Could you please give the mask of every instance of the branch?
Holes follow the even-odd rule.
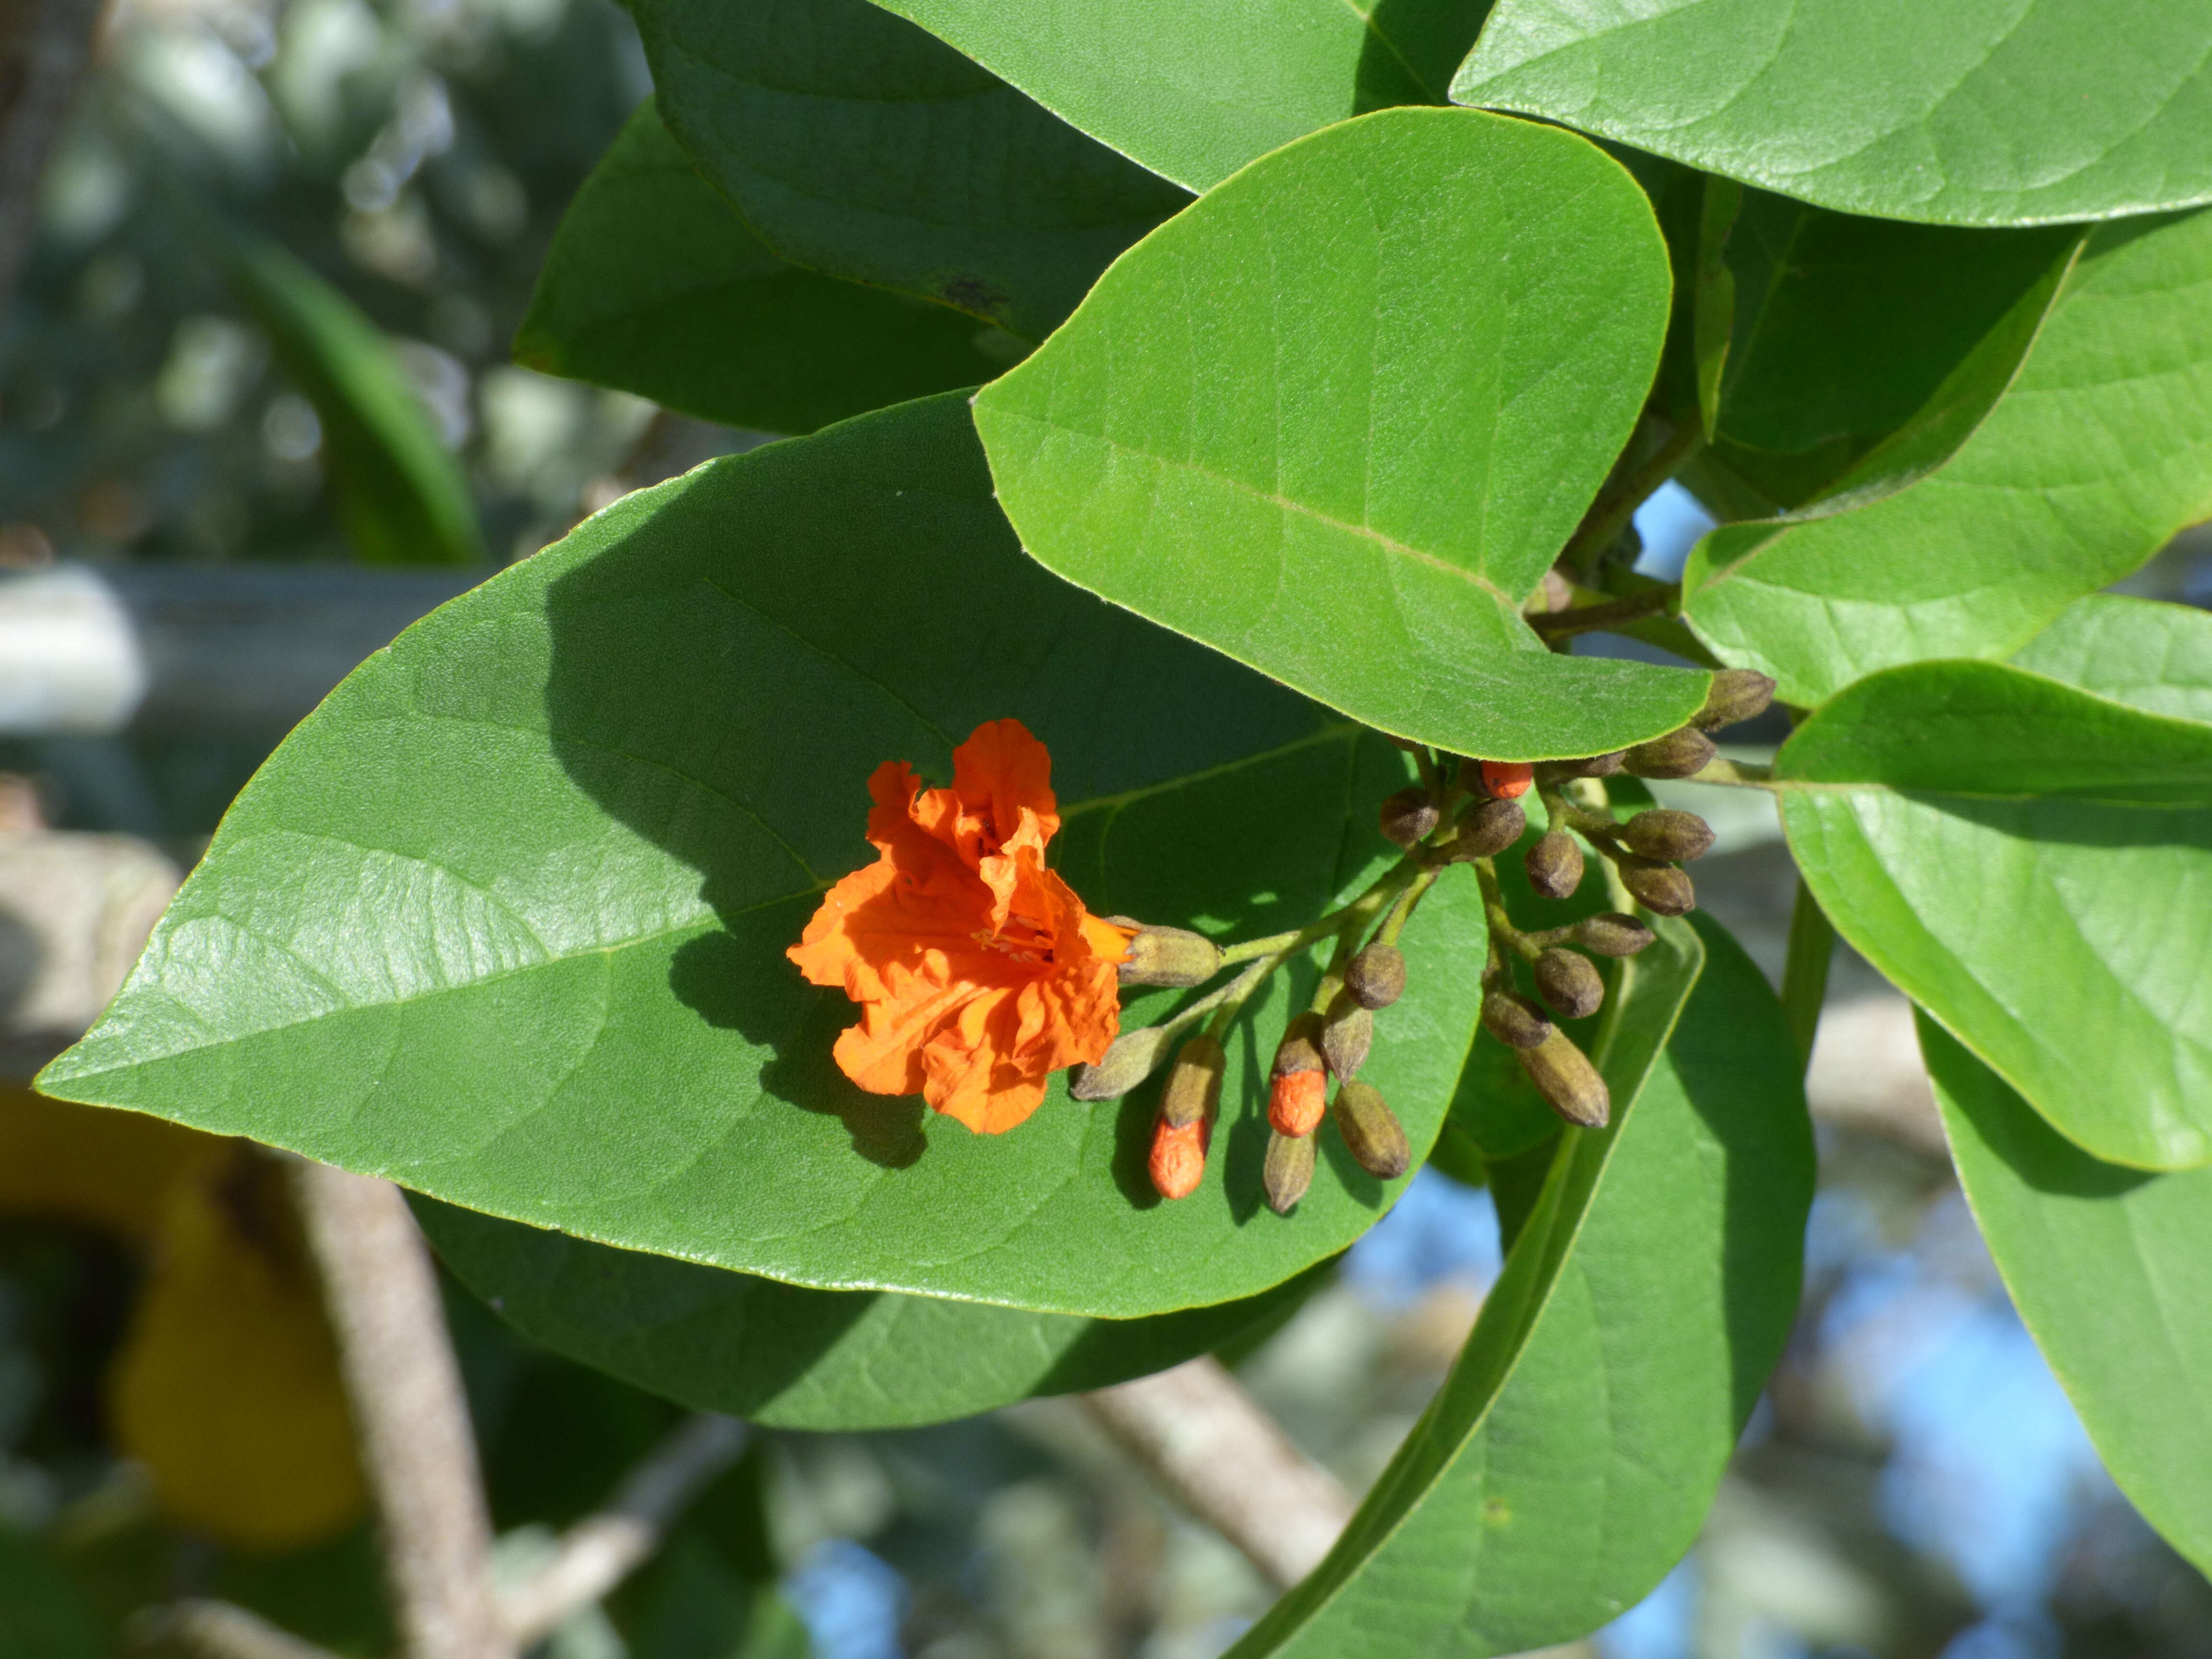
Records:
[[[244,1608],[220,1601],[190,1599],[143,1610],[126,1620],[125,1637],[129,1650],[135,1654],[174,1656],[179,1659],[336,1659],[327,1650],[296,1638]]]
[[[494,1598],[489,1567],[490,1530],[470,1418],[429,1255],[397,1187],[302,1159],[295,1170],[295,1194],[312,1255],[319,1273],[370,1492],[376,1509],[395,1621],[406,1659],[511,1659],[515,1652]]]
[[[1304,1577],[1325,1555],[1354,1510],[1354,1500],[1336,1479],[1308,1459],[1223,1365],[1211,1357],[1202,1357],[1166,1371],[1083,1395],[1090,1413],[1192,1514],[1211,1525],[1280,1586],[1288,1587]]]
[[[32,0],[0,9],[0,316],[4,316],[36,234],[43,176],[88,67],[102,0]]]
[[[548,1635],[577,1610],[601,1598],[655,1552],[671,1525],[700,1492],[738,1460],[748,1437],[745,1425],[726,1417],[702,1413],[690,1418],[629,1474],[606,1509],[576,1523],[560,1537],[554,1557],[526,1583],[501,1596],[501,1610],[511,1641],[526,1650]]]

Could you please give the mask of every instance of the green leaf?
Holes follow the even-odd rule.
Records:
[[[769,246],[793,264],[925,297],[1038,340],[1057,325],[1114,257],[1189,199],[1183,191],[1082,134],[920,28],[861,0],[791,0],[778,5],[730,5],[720,0],[634,0],[663,116],[678,140]]]
[[[1807,464],[1816,459],[1819,489],[1885,493],[1929,471],[1957,448],[2013,380],[2081,241],[2066,228],[1998,234],[1846,216],[1714,179],[1709,184],[1697,332],[1708,434],[1735,467],[1793,505],[1806,498]],[[1776,488],[1785,468],[1798,477]]]
[[[48,1558],[33,1540],[16,1531],[12,1524],[0,1523],[0,1659],[96,1659],[111,1649],[83,1596],[68,1575]]]
[[[1215,0],[1204,6],[1163,7],[1144,0],[1046,0],[1011,6],[988,0],[884,0],[887,9],[919,23],[1093,137],[1191,191],[1206,191],[1260,155],[1343,118],[1394,105],[1443,103],[1453,71],[1474,40],[1491,0]]]
[[[2185,1167],[2212,1160],[2212,1005],[2201,994],[2212,960],[2212,726],[2151,714],[2005,665],[1941,661],[1887,671],[1852,687],[1806,720],[1777,756],[1784,830],[1804,878],[1842,935],[2073,1140],[2109,1162],[2149,1168]]]
[[[1296,1306],[1328,1268],[1323,1264],[1254,1297],[1132,1321],[1100,1320],[890,1292],[819,1291],[659,1255],[623,1250],[419,1199],[415,1212],[441,1258],[465,1285],[531,1340],[692,1407],[727,1413],[769,1427],[815,1430],[866,1430],[917,1425],[975,1415],[1029,1396],[1099,1388],[1179,1364]]]
[[[2212,725],[2212,613],[2191,606],[2100,593],[2078,601],[2009,659],[2017,666],[2154,714]]]
[[[1498,0],[1475,48],[1452,82],[1455,101],[1535,114],[1833,210],[1929,222],[1990,226],[2112,217],[2212,201],[2212,13],[2177,4],[2140,4],[2118,12],[2096,0],[2016,0],[2002,5],[1927,5],[1923,0],[1744,0],[1726,7],[1673,0],[1625,7],[1606,0]]]
[[[2081,1418],[2109,1472],[2144,1517],[2199,1569],[2212,1570],[2212,1170],[2151,1175],[2099,1162],[2052,1131],[2019,1096],[1923,1014],[1920,1036],[1964,1190],[2014,1304]]]
[[[1570,1131],[1455,1370],[1327,1559],[1231,1651],[1239,1659],[1279,1654],[1344,1659],[1419,1653],[1473,1659],[1543,1647],[1586,1635],[1642,1599],[1688,1547],[1795,1315],[1814,1161],[1796,1054],[1775,999],[1753,965],[1716,925],[1660,921],[1661,940],[1641,955],[1600,1064],[1614,1091],[1616,1119],[1606,1132]]]
[[[2021,647],[2071,603],[2135,569],[2182,526],[2212,514],[2212,213],[2103,228],[2088,240],[2012,385],[1945,461],[1907,487],[1853,509],[1846,495],[1798,520],[1724,526],[1699,544],[1684,578],[1684,615],[1724,660],[1774,675],[1784,701],[1814,705],[1857,678],[1901,663],[1940,657],[2002,657]]]
[[[257,236],[207,228],[210,246],[240,301],[270,337],[276,360],[315,410],[322,431],[322,456],[338,519],[359,559],[386,564],[471,564],[485,559],[472,497],[455,458],[447,451],[381,331],[351,301],[287,250]]]
[[[1054,340],[977,397],[975,412],[1005,507],[1030,551],[1058,574],[1389,732],[1488,758],[1533,758],[1599,753],[1678,726],[1703,701],[1705,673],[1548,653],[1519,614],[1620,451],[1653,377],[1668,309],[1668,261],[1646,199],[1626,172],[1573,134],[1467,112],[1396,110],[1333,127],[1263,159],[1212,191],[1120,261]]]
[[[698,417],[768,432],[801,433],[893,403],[990,380],[1021,351],[1018,342],[947,307],[801,270],[773,254],[693,167],[649,101],[638,109],[579,191],[557,229],[514,346],[515,360],[534,369],[629,392]]]
[[[1099,1316],[1133,1317],[1254,1294],[1344,1249],[1402,1189],[1362,1176],[1340,1146],[1292,1218],[1263,1207],[1263,1075],[1291,1000],[1310,996],[1317,963],[1279,976],[1237,1029],[1213,1158],[1196,1194],[1163,1205],[1143,1174],[1158,1085],[1094,1108],[1053,1093],[1012,1133],[983,1138],[909,1099],[862,1094],[835,1068],[830,1045],[856,1013],[843,995],[807,986],[785,957],[831,882],[863,860],[868,775],[902,757],[937,780],[979,721],[1015,716],[1052,748],[1063,818],[1056,865],[1092,908],[1237,937],[1303,926],[1398,856],[1374,828],[1377,801],[1408,781],[1408,757],[1254,674],[1064,586],[1021,556],[1000,513],[963,401],[950,394],[726,459],[615,504],[555,545],[434,613],[355,673],[283,745],[243,793],[102,1024],[44,1074],[46,1091],[252,1136],[490,1214],[830,1290],[887,1288]],[[1484,931],[1473,877],[1448,871],[1406,934],[1412,988],[1381,1021],[1369,1069],[1423,1152],[1435,1134],[1472,1032]],[[1157,991],[1124,1005],[1125,1027],[1146,1024],[1184,994]]]

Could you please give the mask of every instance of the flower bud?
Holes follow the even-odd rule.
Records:
[[[1646,778],[1673,779],[1690,777],[1705,768],[1715,757],[1716,750],[1711,740],[1694,727],[1685,726],[1652,741],[1632,747],[1626,751],[1622,769],[1632,775]]]
[[[1533,781],[1534,768],[1531,763],[1484,760],[1480,763],[1483,787],[1492,798],[1502,799],[1516,799],[1528,792]]]
[[[1212,1126],[1205,1118],[1186,1125],[1172,1126],[1164,1119],[1157,1123],[1147,1169],[1155,1189],[1165,1199],[1184,1198],[1196,1188],[1203,1175]]]
[[[1712,730],[1753,718],[1772,704],[1778,682],[1763,673],[1746,669],[1724,669],[1715,673],[1705,704],[1690,723],[1700,730]]]
[[[1371,942],[1353,956],[1346,970],[1345,990],[1361,1007],[1372,1011],[1390,1006],[1403,994],[1407,980],[1407,966],[1401,951],[1393,945]]]
[[[1540,993],[1550,1007],[1565,1018],[1583,1018],[1597,1012],[1604,1000],[1604,985],[1600,974],[1589,959],[1574,951],[1555,946],[1543,951],[1534,965],[1534,975]]]
[[[1214,943],[1196,933],[1177,927],[1138,924],[1121,917],[1109,918],[1115,925],[1136,929],[1127,946],[1128,956],[1117,969],[1119,984],[1186,988],[1200,985],[1219,971],[1222,953]]]
[[[1350,1079],[1339,1086],[1334,1114],[1340,1131],[1355,1161],[1369,1173],[1386,1181],[1403,1175],[1410,1165],[1410,1146],[1404,1130],[1380,1092],[1371,1085]]]
[[[1159,1105],[1160,1123],[1179,1128],[1201,1121],[1210,1122],[1217,1109],[1227,1056],[1219,1041],[1203,1034],[1187,1042],[1178,1054],[1164,1087]]]
[[[1342,993],[1332,1003],[1320,1040],[1329,1071],[1340,1079],[1353,1079],[1371,1048],[1373,1018],[1371,1012]]]
[[[1516,1058],[1548,1105],[1568,1123],[1588,1128],[1603,1127],[1609,1117],[1609,1090],[1585,1054],[1565,1033],[1554,1028],[1552,1036],[1538,1047],[1515,1050]]]
[[[1550,1019],[1533,1000],[1516,991],[1499,989],[1486,993],[1481,1003],[1480,1018],[1484,1028],[1504,1044],[1516,1048],[1534,1048],[1550,1038],[1556,1030]]]
[[[1623,957],[1636,955],[1655,940],[1653,931],[1632,916],[1617,912],[1601,912],[1575,925],[1573,941],[1585,949],[1609,957]]]
[[[1537,778],[1546,782],[1561,782],[1585,777],[1602,777],[1613,775],[1621,771],[1626,751],[1617,750],[1591,757],[1557,760],[1539,763],[1536,769]]]
[[[1526,827],[1526,811],[1516,800],[1485,799],[1473,804],[1461,817],[1451,856],[1463,862],[1493,856],[1517,842]]]
[[[1316,1149],[1314,1137],[1310,1133],[1296,1136],[1278,1133],[1271,1136],[1263,1166],[1263,1186],[1269,1207],[1279,1215],[1288,1214],[1307,1193],[1313,1177]]]
[[[1694,889],[1689,877],[1674,864],[1631,855],[1621,858],[1618,866],[1624,884],[1638,902],[1657,915],[1671,916],[1683,915],[1695,908]]]
[[[1621,841],[1632,852],[1647,858],[1678,863],[1692,860],[1703,855],[1713,845],[1714,835],[1709,824],[1699,815],[1679,809],[1656,808],[1638,812],[1622,827]]]
[[[1382,801],[1379,814],[1379,827],[1384,837],[1403,848],[1411,848],[1429,835],[1438,823],[1440,814],[1427,789],[1413,787],[1394,794]]]
[[[1170,1035],[1161,1027],[1149,1026],[1121,1032],[1097,1061],[1076,1066],[1071,1072],[1069,1092],[1077,1101],[1095,1102],[1120,1098],[1143,1083],[1153,1072],[1164,1054]]]
[[[1327,1073],[1317,1070],[1287,1073],[1270,1079],[1267,1114],[1270,1125],[1278,1134],[1295,1138],[1311,1134],[1324,1114],[1327,1091]]]
[[[1585,869],[1583,854],[1574,837],[1563,829],[1552,829],[1532,845],[1525,857],[1524,866],[1532,888],[1541,896],[1560,900],[1571,896],[1579,887]]]

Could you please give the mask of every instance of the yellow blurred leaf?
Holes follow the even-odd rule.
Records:
[[[223,1155],[226,1139],[132,1112],[76,1105],[47,1099],[19,1085],[0,1083],[0,1214],[56,1218],[87,1223],[141,1239],[154,1231],[166,1191],[189,1166]]]
[[[163,1510],[238,1547],[275,1551],[306,1547],[346,1528],[362,1510],[363,1492],[336,1357],[278,1165],[240,1143],[227,1143],[223,1157],[191,1165],[172,1185],[161,1206],[147,1281],[108,1385],[118,1446],[150,1468]]]

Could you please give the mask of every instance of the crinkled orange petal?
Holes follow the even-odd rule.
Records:
[[[1058,831],[1060,821],[1050,781],[1051,763],[1048,750],[1019,720],[1009,718],[985,723],[954,750],[954,792],[961,798],[964,815],[994,852],[1030,839],[1040,851]]]

